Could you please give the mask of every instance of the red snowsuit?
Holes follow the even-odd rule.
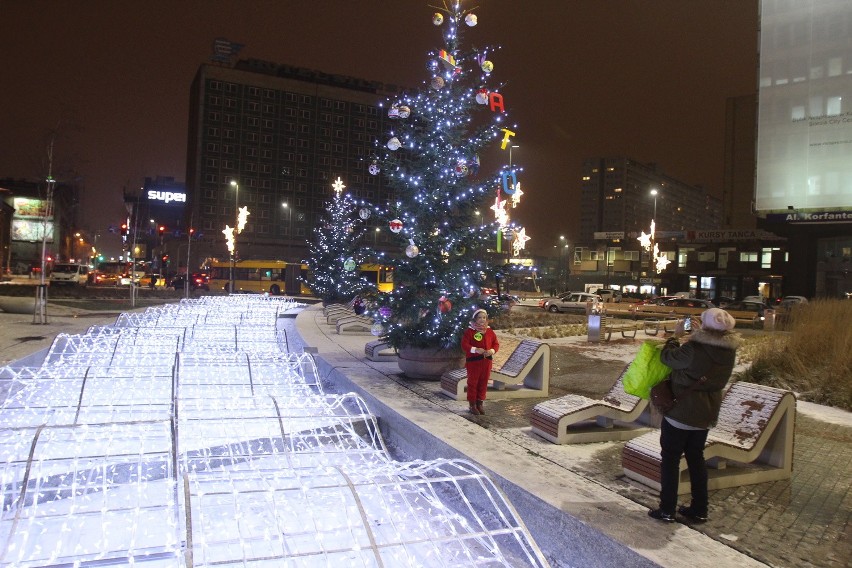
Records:
[[[486,350],[493,349],[496,353],[499,349],[499,343],[496,335],[492,329],[488,326],[484,332],[480,332],[470,326],[464,333],[461,342],[461,346],[466,358],[467,384],[467,398],[469,402],[484,401],[486,397],[486,392],[492,366],[492,358],[475,352],[475,348],[481,348]]]

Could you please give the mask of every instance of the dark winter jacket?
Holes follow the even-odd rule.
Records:
[[[736,359],[736,350],[742,342],[740,336],[732,332],[719,332],[699,329],[693,332],[689,340],[681,345],[677,339],[673,338],[667,341],[661,353],[661,361],[673,369],[670,377],[674,394],[679,401],[666,416],[685,424],[699,428],[711,428],[716,422],[722,401],[722,392],[732,373]],[[696,387],[692,393],[687,394],[689,387],[705,376],[706,381]]]

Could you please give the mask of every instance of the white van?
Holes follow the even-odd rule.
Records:
[[[50,283],[55,285],[62,284],[70,284],[82,286],[86,286],[88,282],[88,266],[68,263],[69,264],[55,264],[50,277]]]

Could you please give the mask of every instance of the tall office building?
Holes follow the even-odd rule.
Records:
[[[655,218],[658,231],[680,231],[684,230],[717,229],[721,227],[721,200],[710,195],[701,187],[692,186],[661,173],[655,164],[644,164],[622,157],[589,158],[584,161],[582,175],[581,224],[580,242],[593,243],[595,232],[623,232],[627,234],[649,232],[651,218]],[[656,198],[650,194],[652,188],[657,190]]]
[[[238,236],[237,249],[240,259],[265,258],[298,261],[307,255],[307,242],[327,201],[333,197],[332,183],[339,177],[354,199],[383,203],[391,197],[380,176],[369,175],[368,168],[375,141],[381,137],[387,118],[378,104],[398,88],[370,81],[250,59],[230,67],[201,64],[191,88],[187,168],[188,220],[202,236],[198,251],[211,257],[228,258],[223,229],[236,224],[237,208],[247,206],[250,213],[244,231]],[[381,232],[370,231],[371,236],[381,246]]]

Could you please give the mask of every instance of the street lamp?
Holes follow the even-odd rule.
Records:
[[[237,227],[239,223],[239,185],[235,180],[231,180],[229,184],[235,188],[235,222],[233,236],[234,245],[231,254],[230,286],[229,293],[233,293],[235,288],[235,265],[237,252],[236,243]]]
[[[291,214],[292,209],[289,207],[287,202],[282,202],[282,208],[286,210],[288,218],[286,240],[287,238],[287,250],[286,259],[289,263],[290,255],[291,235],[292,231],[291,222]]]
[[[656,210],[658,190],[656,189],[651,189],[650,194],[654,199],[654,211],[653,218],[655,221],[656,217]]]

